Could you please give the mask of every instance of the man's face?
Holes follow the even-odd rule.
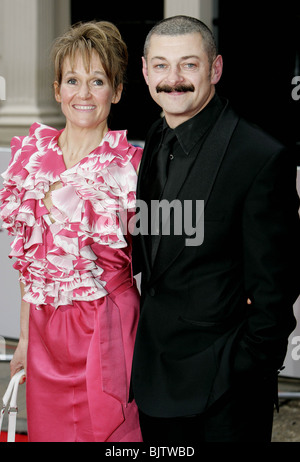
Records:
[[[210,67],[207,54],[203,46],[203,41],[200,33],[193,33],[179,36],[152,35],[147,58],[143,58],[143,73],[151,95],[154,100],[163,110],[167,121],[170,127],[174,128],[194,116],[206,106],[215,93],[215,85],[220,79],[222,72],[222,58],[219,54]]]

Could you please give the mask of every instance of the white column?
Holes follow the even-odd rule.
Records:
[[[213,24],[214,0],[165,0],[164,5],[164,18],[177,15],[182,15],[191,16],[201,20],[203,22],[212,30]]]
[[[0,76],[5,79],[6,87],[6,100],[0,102],[0,145],[7,145],[13,136],[27,134],[29,126],[36,121],[60,128],[64,122],[60,109],[53,97],[53,73],[50,58],[50,51],[53,41],[59,33],[69,25],[70,21],[68,13],[69,0],[8,0],[0,0]]]

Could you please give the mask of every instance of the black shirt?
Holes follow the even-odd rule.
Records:
[[[176,139],[173,150],[171,154],[171,160],[175,160],[177,156],[189,155],[197,143],[198,146],[203,143],[211,128],[215,123],[221,112],[224,106],[220,98],[216,93],[209,103],[200,112],[190,119],[181,124],[174,129],[176,135]],[[169,128],[165,119],[164,124],[165,128]]]

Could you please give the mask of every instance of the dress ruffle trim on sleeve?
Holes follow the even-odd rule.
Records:
[[[3,175],[4,187],[0,192],[1,209],[0,216],[3,221],[3,226],[10,234],[15,236],[10,257],[16,257],[17,261],[13,266],[21,272],[21,280],[25,286],[25,300],[36,305],[51,304],[56,307],[71,304],[73,300],[94,300],[107,295],[105,288],[106,282],[99,279],[103,271],[91,246],[95,243],[121,249],[127,246],[123,231],[127,223],[121,222],[120,217],[125,211],[134,210],[136,199],[135,195],[137,175],[131,161],[134,154],[141,154],[141,149],[134,147],[127,142],[126,131],[109,131],[96,149],[70,169],[66,169],[61,151],[58,145],[59,131],[41,124],[33,124],[27,137],[15,138],[11,141],[12,159],[8,168]],[[53,206],[50,213],[44,204],[43,199],[49,190],[50,185],[59,181],[62,187],[51,192]]]

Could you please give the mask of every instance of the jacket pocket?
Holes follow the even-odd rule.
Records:
[[[184,323],[188,325],[199,327],[213,327],[222,325],[223,324],[219,322],[207,321],[201,321],[190,319],[180,316],[178,318],[179,321]]]

